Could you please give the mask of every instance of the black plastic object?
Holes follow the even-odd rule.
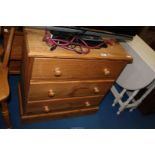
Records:
[[[80,33],[76,33],[72,32],[72,33],[57,31],[51,31],[51,32],[53,36],[52,38],[55,39],[60,39],[68,41],[72,39],[74,36],[78,36],[79,39],[80,37],[80,39],[85,41],[86,42],[88,46],[96,46],[102,43],[103,43],[101,47],[103,48],[107,48],[106,42],[105,44],[102,38],[101,40],[101,37],[97,36],[95,36],[85,35]],[[74,43],[80,43],[79,40],[75,40]]]

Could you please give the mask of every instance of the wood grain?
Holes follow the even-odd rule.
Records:
[[[7,101],[10,91],[8,80],[8,64],[11,50],[14,36],[14,32],[15,30],[13,26],[10,31],[10,33],[8,41],[7,46],[4,53],[3,62],[1,63],[0,61],[0,102],[2,109],[2,114],[6,127],[9,128],[11,127],[10,117],[9,115],[9,111],[7,103]]]
[[[34,61],[33,59],[35,58],[29,57],[28,58],[28,53],[26,52],[28,52],[26,44],[26,37],[24,33],[24,43],[22,51],[22,55],[23,59],[21,69],[21,87],[23,94],[22,96],[23,102],[24,103],[26,104],[28,100],[29,89],[31,77],[32,71],[33,61]]]
[[[10,89],[9,91],[8,76],[8,63],[9,59],[12,46],[14,35],[14,28],[11,28],[11,30],[8,41],[7,47],[6,47],[4,56],[2,64],[0,61],[0,102],[4,100],[9,96],[9,93]]]
[[[116,79],[126,64],[126,62],[120,61],[99,60],[98,61],[94,60],[90,60],[72,59],[61,59],[43,58],[35,58],[32,70],[32,80],[39,80],[37,79],[44,80],[74,80],[78,79],[78,80],[97,79]],[[58,69],[61,71],[61,75],[59,76],[56,75],[56,69]],[[105,69],[109,70],[110,72],[110,74],[105,74]]]
[[[10,60],[9,67],[9,73],[12,74],[20,74],[21,68],[20,69],[21,65],[21,61],[17,60],[12,60],[11,62]]]
[[[30,84],[29,95],[28,100],[31,101],[40,100],[44,100],[60,98],[79,97],[99,95],[105,95],[111,87],[113,83],[113,81],[96,80],[94,81],[91,80],[87,81],[73,81],[65,82],[67,81],[55,82],[41,82],[43,81],[38,82],[34,82]],[[54,92],[53,93],[53,95],[50,95],[50,91]],[[97,91],[94,90],[99,90]]]
[[[14,36],[13,44],[12,47],[10,55],[9,73],[10,74],[20,74],[21,69],[20,69],[21,67],[21,65],[20,60],[22,63],[22,54],[23,48],[22,50],[24,41],[23,38],[24,40],[24,33],[16,30]],[[8,39],[9,37],[10,31],[8,28],[8,32],[4,32],[3,34],[4,38],[4,49],[6,49]]]
[[[68,117],[79,116],[93,113],[98,111],[99,107],[98,106],[85,108],[71,110],[59,111],[52,112],[39,114],[27,114],[23,111],[25,111],[24,104],[23,102],[22,104],[22,95],[20,85],[20,84],[19,82],[18,88],[19,106],[20,116],[22,124],[23,123],[30,123],[40,121],[42,121],[56,119],[60,119],[66,117]]]
[[[8,64],[10,56],[11,51],[14,38],[14,34],[15,30],[14,28],[11,28],[10,33],[8,40],[7,45],[5,49],[5,52],[2,65],[4,68],[8,67]]]
[[[4,101],[1,103],[2,111],[2,116],[4,120],[5,124],[7,128],[12,128],[10,117],[10,115],[8,105],[6,101]]]
[[[1,102],[1,101],[5,100],[9,95],[10,92],[8,80],[8,68],[5,68],[5,70],[2,66],[2,63],[0,63],[0,104]]]
[[[96,49],[85,55],[62,49],[57,47],[55,51],[51,52],[45,42],[42,41],[44,34],[44,30],[37,30],[28,28],[24,28],[24,37],[23,56],[24,60],[22,64],[22,70],[21,87],[19,87],[19,98],[21,117],[22,122],[31,122],[50,119],[54,119],[78,115],[88,114],[94,112],[96,112],[99,108],[99,104],[121,72],[127,64],[132,62],[132,59],[121,46],[117,43],[112,46],[108,46],[108,48]]]
[[[78,54],[72,51],[66,50],[62,48],[58,48],[53,52],[51,52],[49,47],[46,43],[42,41],[45,32],[44,30],[40,30],[29,28],[25,28],[24,31],[26,34],[27,45],[29,49],[28,51],[28,55],[32,57],[44,57],[61,58],[65,58],[84,59],[105,59],[116,60],[120,60],[130,62],[132,61],[132,57],[129,55],[128,54],[122,46],[118,43],[112,46],[108,46],[108,48],[97,49],[91,50],[91,52],[90,53],[85,55],[81,54]]]
[[[22,60],[22,51],[23,45],[24,33],[22,32],[15,31],[13,43],[11,52],[10,56],[10,60]],[[8,32],[4,32],[4,49],[6,48],[8,39],[10,33]]]
[[[70,110],[77,109],[86,108],[94,106],[99,106],[100,103],[103,97],[103,95],[101,96],[94,96],[80,97],[68,98],[60,99],[46,100],[40,101],[42,100],[33,101],[29,102],[26,108],[26,112],[27,114],[31,114],[40,113],[40,114],[50,112],[59,111]],[[48,110],[45,109],[49,108],[48,109]]]
[[[4,51],[4,50],[1,44],[0,45],[0,57],[3,55]]]

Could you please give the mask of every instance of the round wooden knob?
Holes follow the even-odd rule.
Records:
[[[97,94],[100,92],[99,88],[98,87],[94,87],[94,93]]]
[[[61,70],[59,69],[61,68],[55,68],[54,72],[55,74],[55,76],[61,76],[62,74]]]
[[[106,68],[104,70],[104,75],[110,75],[110,71]]]
[[[51,97],[55,96],[55,94],[53,90],[51,88],[48,92],[48,96]]]
[[[89,101],[86,101],[85,104],[88,108],[90,105]]]
[[[50,110],[48,106],[44,106],[44,112],[49,112]]]

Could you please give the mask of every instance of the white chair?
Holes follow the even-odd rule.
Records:
[[[118,115],[127,108],[129,108],[131,112],[132,111],[137,108],[140,104],[145,98],[155,87],[155,53],[140,37],[136,35],[133,39],[132,41],[129,41],[121,44],[126,50],[133,58],[133,63],[128,65],[120,75],[116,82],[117,84],[123,88],[121,92],[117,90],[116,86],[111,87],[111,91],[115,98],[113,103],[112,106],[114,106],[119,103],[119,109],[117,113]],[[147,90],[140,98],[136,100],[135,98],[139,91],[144,88],[147,88]],[[128,96],[126,100],[124,102],[122,99],[126,93],[127,97]]]

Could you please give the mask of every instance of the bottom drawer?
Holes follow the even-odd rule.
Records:
[[[81,97],[75,98],[59,99],[47,100],[41,101],[29,102],[26,107],[26,112],[27,114],[44,113],[52,112],[56,111],[69,110],[75,109],[86,108],[96,106],[100,103],[103,97],[104,96],[95,96],[91,97]]]

